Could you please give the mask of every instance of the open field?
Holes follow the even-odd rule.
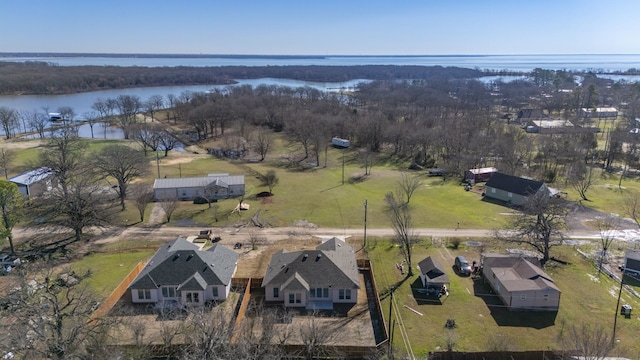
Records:
[[[458,351],[517,350],[563,349],[562,336],[574,325],[579,326],[586,323],[602,328],[611,335],[616,305],[618,284],[605,275],[597,276],[596,268],[571,247],[565,246],[556,248],[554,255],[571,263],[567,266],[552,262],[545,268],[562,292],[560,309],[557,313],[537,312],[510,312],[503,307],[483,281],[456,275],[452,267],[454,256],[463,255],[470,261],[480,259],[479,248],[466,246],[455,249],[423,243],[414,247],[414,264],[430,255],[438,259],[450,278],[449,296],[439,303],[421,301],[419,293],[411,290],[420,284],[418,275],[405,279],[394,265],[402,261],[397,248],[387,241],[380,241],[369,249],[378,287],[382,291],[392,285],[398,285],[393,297],[398,309],[393,316],[397,323],[393,342],[400,351],[405,351],[400,327],[406,329],[410,345],[416,355],[423,356],[430,351],[445,351],[448,344],[453,343],[453,348]],[[629,319],[618,317],[615,354],[619,353],[634,357],[640,353],[637,335],[640,331],[640,317],[636,315]],[[624,292],[621,304],[630,303],[634,309],[640,307],[640,301]],[[447,319],[455,319],[456,328],[448,333],[444,326]],[[389,295],[382,300],[382,308],[389,309]],[[486,251],[491,251],[494,245],[485,241]],[[419,311],[422,317],[406,307]],[[388,310],[383,314],[388,317]]]

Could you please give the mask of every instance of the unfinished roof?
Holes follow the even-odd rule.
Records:
[[[540,291],[560,291],[554,283],[551,277],[545,273],[543,269],[535,265],[526,258],[518,256],[499,256],[485,255],[483,258],[483,265],[485,269],[490,269],[506,290],[510,292],[535,290]]]

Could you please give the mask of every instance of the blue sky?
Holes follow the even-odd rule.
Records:
[[[282,0],[182,0],[0,0],[0,52],[57,52],[211,54],[358,55],[571,54],[640,54],[640,28],[637,24],[640,0],[367,0],[286,1]]]

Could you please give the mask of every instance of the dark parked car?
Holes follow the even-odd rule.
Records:
[[[456,256],[454,265],[456,270],[461,274],[466,275],[470,275],[472,271],[472,269],[470,265],[466,259],[462,256]]]

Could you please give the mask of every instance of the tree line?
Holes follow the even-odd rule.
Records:
[[[446,78],[473,78],[481,76],[482,72],[478,70],[460,68],[435,66],[402,66],[380,65],[346,66],[272,66],[262,67],[240,66],[205,67],[156,67],[82,66],[58,66],[54,63],[38,62],[0,62],[0,95],[27,94],[62,94],[124,88],[152,86],[199,85],[220,85],[235,83],[235,79],[279,78],[324,82],[338,82],[356,79],[386,80],[391,79],[424,79],[437,77]]]

